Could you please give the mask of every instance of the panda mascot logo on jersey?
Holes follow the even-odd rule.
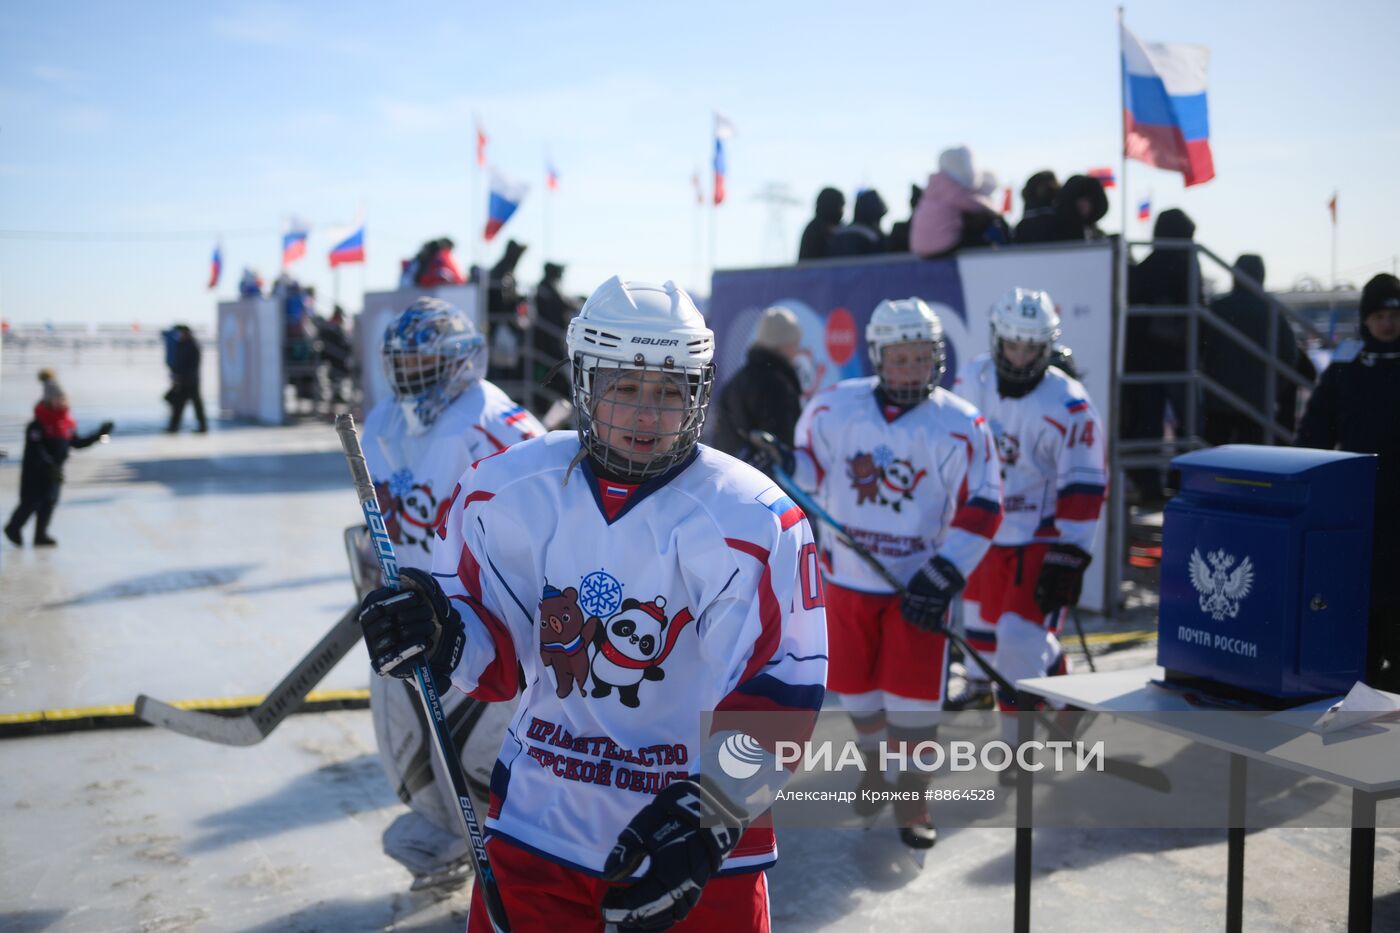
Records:
[[[608,697],[615,687],[624,706],[635,708],[640,705],[639,688],[643,680],[658,681],[665,677],[661,666],[672,649],[681,631],[693,619],[690,611],[684,608],[668,621],[665,611],[666,600],[659,594],[653,601],[645,603],[629,598],[623,601],[618,612],[607,619],[596,634],[597,646],[592,662],[593,689],[590,695],[595,698]]]

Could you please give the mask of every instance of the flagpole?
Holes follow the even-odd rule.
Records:
[[[1120,108],[1120,144],[1121,148],[1120,159],[1120,176],[1121,228],[1123,239],[1123,247],[1126,257],[1128,237],[1128,195],[1129,191],[1127,175],[1126,80],[1124,64],[1124,51],[1122,39],[1124,23],[1124,7],[1120,4],[1117,9],[1119,32]]]
[[[1331,289],[1335,293],[1338,284],[1337,265],[1338,225],[1337,214],[1335,206],[1337,202],[1337,193],[1334,189],[1332,215],[1331,248]]]
[[[479,159],[473,156],[473,166],[471,176],[471,203],[468,213],[468,222],[469,226],[468,237],[468,262],[469,266],[468,277],[471,269],[477,265],[478,249],[478,239],[481,235],[482,225],[478,222],[479,196],[481,167]]]
[[[703,216],[704,212],[703,203],[703,196],[699,179],[699,170],[692,175],[692,193],[696,195],[696,202],[693,208],[692,237],[692,288],[699,289],[701,278],[701,251]]]
[[[718,204],[714,203],[715,199],[712,196],[710,208],[710,260],[709,267],[712,280],[716,268],[717,256],[717,236]]]
[[[550,236],[550,216],[554,190],[552,183],[552,161],[546,161],[546,176],[542,204],[543,234],[542,232],[541,263],[551,261],[549,248]]]

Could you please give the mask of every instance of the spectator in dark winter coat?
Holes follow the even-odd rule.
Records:
[[[502,258],[490,269],[487,292],[487,306],[490,329],[488,380],[499,382],[522,379],[523,348],[528,320],[524,313],[525,296],[520,292],[515,274],[516,266],[529,247],[512,239],[507,241]]]
[[[1203,323],[1201,363],[1204,373],[1260,412],[1264,412],[1266,399],[1265,364],[1242,348],[1233,340]],[[1265,349],[1268,342],[1269,318],[1276,313],[1268,301],[1244,284],[1242,276],[1262,290],[1265,273],[1264,261],[1259,255],[1243,254],[1236,261],[1234,285],[1230,292],[1212,302],[1212,310],[1228,324],[1241,331],[1258,348]],[[1268,443],[1264,430],[1257,422],[1207,390],[1204,395],[1204,438],[1212,445],[1232,443]],[[1296,369],[1313,369],[1299,350],[1295,336],[1286,318],[1279,316],[1274,355],[1281,364]],[[1277,424],[1291,430],[1295,419],[1296,387],[1290,380],[1281,377],[1276,380],[1274,417]]]
[[[1017,242],[1031,242],[1024,231],[1028,223],[1032,228],[1039,224],[1039,218],[1047,217],[1053,213],[1054,198],[1060,189],[1060,184],[1053,171],[1043,170],[1030,176],[1023,187],[1021,193],[1023,208],[1022,220],[1015,229],[1013,240]]]
[[[80,437],[76,432],[76,423],[70,414],[66,396],[48,369],[40,372],[42,396],[34,409],[34,418],[26,428],[20,483],[20,501],[4,528],[5,535],[13,544],[22,545],[22,530],[31,515],[36,515],[35,546],[55,546],[58,542],[48,534],[49,524],[58,502],[64,477],[63,466],[71,450],[90,446],[113,429],[112,421],[105,422],[92,434]]]
[[[171,407],[171,414],[166,433],[175,433],[179,430],[186,404],[192,401],[199,432],[207,432],[208,426],[201,393],[200,378],[201,349],[190,328],[185,325],[177,325],[175,329],[176,336],[170,364],[172,387],[166,397]]]
[[[740,457],[749,444],[748,433],[755,429],[767,431],[788,447],[792,447],[794,430],[802,408],[801,385],[792,361],[801,345],[802,331],[795,314],[789,309],[775,306],[767,309],[760,318],[755,339],[749,349],[746,364],[731,377],[720,394],[715,414],[714,447]]]
[[[1362,342],[1339,348],[1308,402],[1297,437],[1298,446],[1377,454],[1379,459],[1375,493],[1368,684],[1400,693],[1400,576],[1395,572],[1400,566],[1400,279],[1385,273],[1372,278],[1363,289],[1360,306]]]
[[[538,319],[531,329],[536,355],[534,379],[542,383],[549,370],[566,357],[565,336],[568,323],[581,307],[581,302],[564,294],[562,288],[563,265],[547,262],[544,266],[544,276],[536,288],[535,308]],[[546,384],[563,399],[571,396],[571,384],[567,373],[559,372]]]
[[[852,222],[836,230],[829,243],[828,256],[833,258],[883,253],[887,248],[886,238],[880,228],[881,222],[889,208],[875,189],[866,189],[858,195],[854,205]]]
[[[841,224],[845,206],[845,197],[838,189],[828,187],[821,190],[817,197],[814,216],[804,229],[800,243],[798,261],[821,259],[828,257],[830,239]]]
[[[888,240],[888,251],[892,253],[908,253],[910,249],[910,230],[913,212],[922,196],[923,189],[917,185],[911,185],[911,191],[910,204],[911,216],[910,220],[896,222],[891,229]]]
[[[1016,229],[1016,243],[1098,240],[1105,236],[1096,223],[1107,214],[1108,202],[1102,183],[1097,179],[1082,174],[1069,177],[1055,195],[1050,210],[1031,216],[1028,212]]]
[[[1203,303],[1198,261],[1188,242],[1181,249],[1158,243],[1142,263],[1128,269],[1128,296],[1130,305],[1188,306],[1191,302],[1191,282],[1194,276],[1196,303]],[[1126,330],[1124,371],[1129,373],[1178,372],[1185,370],[1187,323],[1181,316],[1129,317]],[[1122,393],[1124,439],[1161,439],[1168,401],[1179,419],[1185,412],[1186,385],[1124,385]],[[1158,216],[1154,229],[1154,240],[1191,241],[1196,224],[1180,209],[1168,209]],[[1127,471],[1143,501],[1159,501],[1164,497],[1160,474],[1156,469],[1143,468]]]

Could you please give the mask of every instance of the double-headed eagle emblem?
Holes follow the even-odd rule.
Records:
[[[1226,618],[1234,618],[1238,615],[1240,603],[1251,591],[1254,573],[1251,559],[1247,556],[1234,570],[1229,569],[1235,564],[1235,557],[1220,549],[1208,553],[1204,560],[1197,549],[1193,548],[1189,570],[1191,582],[1199,594],[1199,604],[1202,611],[1209,614],[1216,621],[1222,621]]]

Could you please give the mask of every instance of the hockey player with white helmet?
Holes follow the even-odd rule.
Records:
[[[837,538],[825,553],[831,666],[828,686],[839,694],[854,723],[865,760],[864,790],[888,791],[877,752],[881,741],[906,749],[935,738],[946,683],[948,646],[943,630],[950,605],[984,554],[1000,520],[1000,488],[990,434],[975,408],[937,385],[945,372],[946,349],[942,326],[935,312],[919,298],[882,301],[873,311],[865,335],[875,376],[846,380],[811,398],[798,424],[794,479],[896,576],[908,582],[903,598]],[[936,842],[936,832],[922,794],[930,775],[911,768],[897,776],[895,815],[902,841],[914,848],[928,848]]]
[[[1106,485],[1106,444],[1102,423],[1083,386],[1050,363],[1054,344],[1060,335],[1060,320],[1048,293],[1014,287],[991,308],[991,351],[968,362],[955,383],[955,391],[985,413],[995,437],[1003,481],[1004,518],[987,556],[969,581],[965,595],[964,620],[969,643],[995,657],[995,667],[1010,680],[1067,672],[1067,662],[1056,636],[1067,610],[1077,604],[1095,538]],[[1001,710],[1014,709],[1014,697],[996,697]],[[1015,724],[1009,716],[1002,722],[1005,737],[1013,736]]]
[[[486,701],[520,700],[492,776],[486,847],[510,922],[516,929],[599,930],[606,921],[622,930],[663,929],[684,921],[685,929],[768,930],[765,869],[777,856],[771,826],[753,824],[787,776],[781,768],[764,768],[744,782],[704,764],[733,733],[718,728],[726,716],[796,710],[807,722],[821,706],[827,674],[823,593],[811,531],[801,511],[760,472],[698,443],[713,379],[714,337],[688,295],[673,284],[652,285],[612,278],[596,290],[567,329],[578,432],[553,432],[471,465],[448,505],[430,576],[410,569],[402,577],[410,596],[382,589],[365,598],[361,618],[369,653],[379,674],[412,677],[403,653],[419,651],[441,684]],[[468,930],[490,929],[479,894],[474,900]],[[721,714],[703,733],[702,713]]]
[[[468,316],[446,301],[420,297],[385,328],[380,359],[392,394],[378,403],[367,416],[364,429],[365,457],[401,566],[431,569],[431,546],[458,478],[472,462],[546,431],[536,419],[495,386],[481,378],[485,368],[483,339]],[[414,873],[413,889],[458,886],[470,874],[466,842],[457,830],[450,780],[439,772],[413,684],[372,677],[371,704],[382,765],[400,797],[411,808],[391,824],[383,836],[384,851]],[[496,749],[480,750],[486,736],[503,729],[508,710],[486,706],[459,693],[444,696],[445,707],[466,772],[484,788]],[[367,564],[378,567],[374,555],[366,553]]]

